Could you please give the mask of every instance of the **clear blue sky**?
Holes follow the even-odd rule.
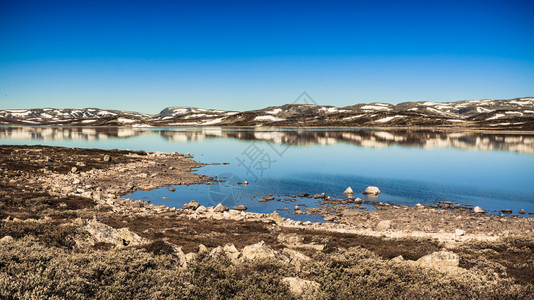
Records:
[[[339,106],[376,101],[393,103],[422,100],[439,101],[491,98],[504,99],[534,95],[534,1],[301,1],[212,1],[48,1],[0,0],[0,108],[65,107],[96,107],[156,113],[167,106],[189,106],[241,110],[291,103],[303,91],[307,91],[318,103]]]

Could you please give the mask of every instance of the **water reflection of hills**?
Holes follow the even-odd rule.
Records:
[[[356,129],[338,130],[291,130],[285,131],[277,130],[273,131],[261,130],[234,130],[218,128],[182,129],[176,129],[116,128],[64,128],[42,127],[0,127],[0,139],[4,138],[8,139],[77,140],[81,139],[90,140],[98,140],[110,138],[125,138],[148,134],[157,134],[169,141],[183,142],[213,138],[229,138],[253,141],[267,141],[278,144],[305,145],[332,145],[338,143],[349,143],[357,146],[379,148],[395,145],[428,148],[452,148],[482,150],[500,150],[524,153],[534,153],[534,134],[488,134],[468,132],[453,132],[410,130],[393,130],[389,131]]]

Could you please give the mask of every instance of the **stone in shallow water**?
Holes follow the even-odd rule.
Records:
[[[232,208],[235,210],[242,211],[246,211],[247,209],[248,208],[244,205],[239,205]]]
[[[376,195],[380,194],[381,192],[378,187],[374,186],[371,186],[367,187],[365,191],[364,190],[363,194]]]
[[[354,193],[351,187],[349,187],[343,192],[346,194],[353,194]]]

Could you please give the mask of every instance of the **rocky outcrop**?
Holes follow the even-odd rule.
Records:
[[[418,265],[440,269],[455,268],[459,266],[459,256],[453,252],[445,251],[439,251],[422,257],[417,260]]]
[[[93,246],[97,243],[104,243],[111,244],[118,248],[122,248],[128,246],[140,246],[149,243],[150,241],[141,237],[127,228],[116,229],[108,225],[95,221],[91,221],[81,228],[83,232],[75,237],[75,242],[77,246],[83,248],[89,246]]]
[[[315,294],[320,290],[320,284],[314,281],[306,280],[296,277],[287,277],[283,279],[282,278],[282,282],[288,285],[291,293],[296,297],[300,299],[316,299]]]
[[[242,251],[242,259],[244,260],[265,259],[272,258],[276,258],[276,253],[273,249],[269,247],[262,241],[259,243],[244,247]]]

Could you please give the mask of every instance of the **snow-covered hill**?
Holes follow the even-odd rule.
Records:
[[[439,127],[534,130],[534,97],[505,100],[483,100],[448,102],[406,102],[397,104],[379,103],[358,104],[345,107],[328,106],[309,104],[291,104],[269,107],[263,109],[241,112],[189,107],[169,107],[154,115],[113,110],[103,110],[95,108],[77,109],[28,109],[0,110],[0,124],[9,125],[59,125],[82,126],[222,126],[291,126],[314,127],[322,126],[351,127]]]

